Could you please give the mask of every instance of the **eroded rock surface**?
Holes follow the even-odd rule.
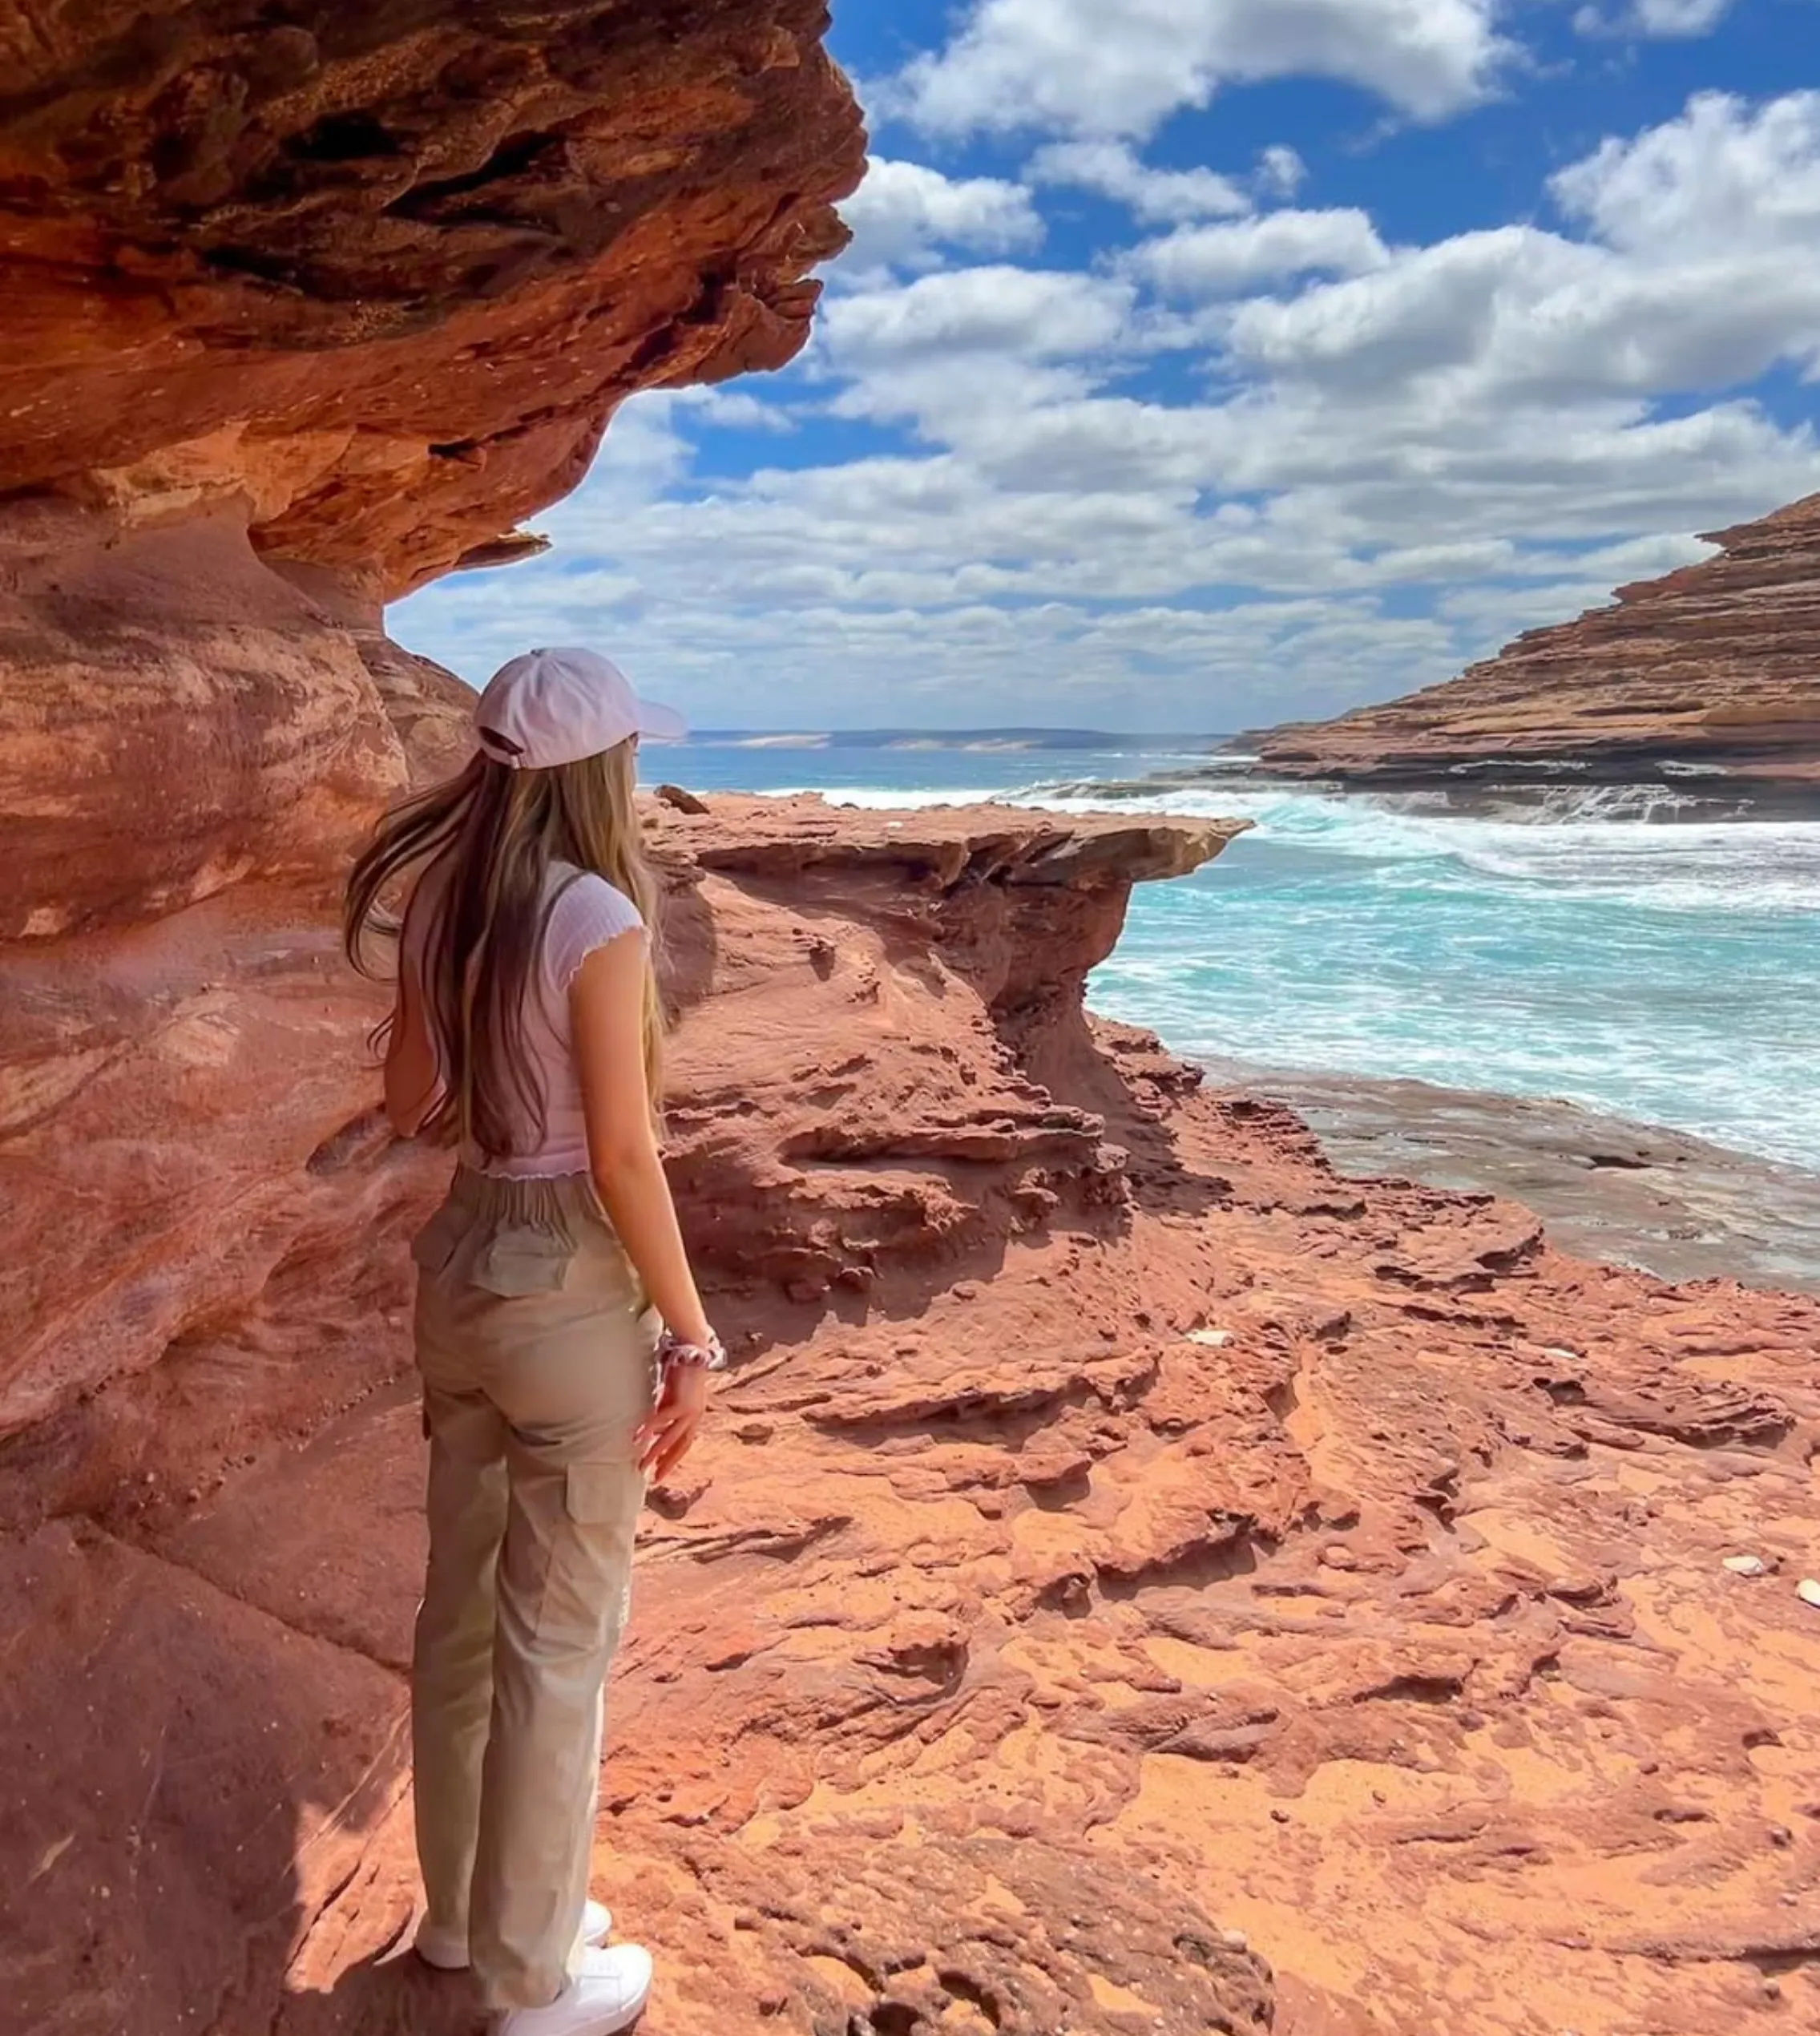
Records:
[[[616,402],[635,390],[781,366],[803,344],[817,291],[808,273],[844,240],[830,204],[858,182],[864,145],[854,99],[821,48],[823,0],[305,0],[277,8],[236,0],[150,10],[123,0],[40,0],[0,21],[0,279],[6,289],[7,344],[0,359],[0,492],[47,485],[139,520],[231,503],[263,553],[329,568],[388,597],[454,566],[513,555],[515,522],[575,485]]]
[[[1460,773],[1562,766],[1565,783],[1645,782],[1661,776],[1662,764],[1719,768],[1762,792],[1782,785],[1812,791],[1820,779],[1820,494],[1758,520],[1709,537],[1722,551],[1710,560],[1618,590],[1615,605],[1589,611],[1572,623],[1526,632],[1504,650],[1448,683],[1320,724],[1289,725],[1241,740],[1269,774],[1388,785],[1436,782],[1462,789]],[[1683,790],[1711,793],[1711,783],[1681,778]]]
[[[1726,1276],[1753,1286],[1820,1293],[1820,1174],[1560,1100],[1456,1090],[1418,1081],[1336,1074],[1293,1073],[1225,1061],[1206,1063],[1211,1079],[1237,1093],[1268,1096],[1288,1103],[1317,1131],[1329,1156],[1343,1172],[1357,1176],[1407,1175],[1441,1187],[1491,1191],[1535,1209],[1556,1241],[1583,1256],[1617,1260],[1675,1281]]]
[[[975,812],[895,817],[723,799],[658,816],[678,1001],[674,1169],[692,1242],[736,1360],[700,1452],[652,1503],[615,1698],[596,1887],[661,1957],[652,2034],[1266,2030],[1363,2036],[1709,2032],[1820,2009],[1819,1622],[1794,1593],[1819,1531],[1820,1308],[1713,1281],[1680,1288],[1562,1256],[1525,1211],[1488,1197],[1338,1177],[1287,1109],[1204,1089],[1147,1036],[1086,1020],[1077,980],[1118,930],[1120,854],[1157,874],[1217,849],[1217,826]],[[422,1543],[397,1220],[273,1284],[212,1333],[91,1402],[148,1440],[146,1472],[87,1482],[14,1543],[14,1625],[52,1602],[57,1640],[19,1650],[1,1703],[22,1786],[0,1832],[0,1997],[30,2007],[22,2028],[465,2033],[472,2002],[397,1952],[415,1902],[399,1719]],[[349,1367],[357,1342],[361,1390],[324,1421],[314,1367]],[[391,1163],[350,1144],[339,1192],[358,1195]],[[31,1485],[55,1452],[27,1436],[5,1469]],[[195,2006],[191,2022],[122,2020],[134,2000]],[[254,1856],[226,1875],[212,1863],[236,1828]],[[81,1662],[90,1723],[64,1729]],[[224,1437],[210,1408],[252,1409]]]

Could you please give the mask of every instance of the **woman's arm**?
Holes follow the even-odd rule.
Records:
[[[397,1134],[404,1137],[414,1137],[434,1105],[440,1084],[434,1053],[411,970],[402,967],[385,1061],[384,1093],[386,1115]]]
[[[644,1066],[642,1020],[645,957],[642,937],[628,932],[591,951],[578,972],[571,993],[573,1040],[582,1092],[591,1172],[606,1210],[652,1303],[670,1328],[685,1342],[704,1343],[710,1331],[688,1262],[654,1130]]]
[[[630,931],[592,950],[578,970],[571,992],[571,1032],[582,1092],[591,1167],[597,1191],[651,1301],[672,1331],[685,1343],[706,1345],[712,1334],[689,1266],[654,1131],[644,1064],[643,1015],[646,955],[641,935]],[[682,1460],[694,1438],[707,1402],[708,1375],[703,1366],[673,1366],[662,1403],[639,1434],[641,1463],[660,1480]]]

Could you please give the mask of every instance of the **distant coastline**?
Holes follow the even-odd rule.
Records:
[[[1093,729],[1022,727],[988,727],[952,730],[896,728],[778,732],[745,729],[696,729],[686,738],[689,745],[769,750],[942,751],[1017,753],[1054,751],[1109,751],[1138,748],[1153,752],[1176,748],[1192,752],[1209,752],[1227,737],[1207,732],[1140,735]]]

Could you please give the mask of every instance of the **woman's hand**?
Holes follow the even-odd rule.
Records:
[[[661,1483],[684,1459],[693,1444],[707,1408],[711,1376],[704,1364],[675,1363],[668,1367],[664,1391],[659,1404],[635,1435],[640,1468],[652,1483]]]

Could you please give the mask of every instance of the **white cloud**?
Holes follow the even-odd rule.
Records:
[[[1692,38],[1711,33],[1730,10],[1733,0],[1632,0],[1632,4],[1615,16],[1608,15],[1592,5],[1582,7],[1575,17],[1575,26],[1580,34],[1589,36],[1629,36],[1661,39]]]
[[[1632,12],[1638,27],[1647,34],[1665,37],[1695,36],[1708,33],[1715,27],[1730,7],[1733,0],[1636,0]]]
[[[1820,232],[1820,91],[1795,92],[1755,107],[1733,96],[1709,92],[1693,98],[1681,116],[1627,141],[1609,138],[1590,156],[1556,174],[1549,188],[1564,212],[1612,247],[1677,267],[1690,255],[1732,260],[1752,249],[1781,249],[1796,259],[1808,258]]]
[[[1266,148],[1260,156],[1257,178],[1258,186],[1268,196],[1286,200],[1294,197],[1308,176],[1307,166],[1298,151],[1290,146],[1278,144]]]
[[[920,268],[934,265],[944,247],[992,256],[1031,250],[1041,244],[1044,229],[1027,190],[1015,184],[987,177],[953,180],[925,165],[906,161],[873,159],[861,186],[840,208],[855,237],[842,261],[849,267],[898,266]]]
[[[912,119],[929,132],[952,135],[1045,127],[1088,135],[1144,137],[1182,107],[1204,105],[1222,83],[1301,75],[1338,79],[1358,85],[1418,119],[1440,118],[1485,96],[1512,50],[1495,26],[1499,0],[976,0],[963,27],[944,50],[915,59],[902,75],[899,99]]]
[[[931,360],[950,372],[968,360],[991,359],[1027,363],[1100,353],[1115,346],[1126,333],[1136,294],[1128,281],[1067,271],[1039,271],[1007,266],[981,266],[926,275],[905,285],[869,286],[831,298],[822,316],[818,353],[845,373],[894,372]]]
[[[796,420],[784,406],[764,401],[750,390],[719,384],[697,384],[668,392],[670,401],[700,421],[718,426],[761,431],[775,434],[789,433],[797,428]]]
[[[914,421],[936,435],[960,417],[1077,398],[1092,385],[1083,362],[1096,362],[1095,373],[1130,341],[1136,290],[1125,278],[994,265],[941,272],[904,285],[874,284],[830,298],[822,314],[813,358],[815,366],[846,384],[831,406],[837,415]]]
[[[1147,223],[1178,221],[1249,213],[1253,200],[1234,181],[1205,167],[1173,171],[1147,168],[1128,145],[1110,140],[1053,143],[1036,152],[1026,173],[1035,184],[1067,186],[1092,191],[1128,207],[1136,218]]]
[[[1225,335],[1233,356],[1251,372],[1364,391],[1423,385],[1424,400],[1443,417],[1467,401],[1560,402],[1744,387],[1779,364],[1820,367],[1820,273],[1810,253],[1820,234],[1820,93],[1797,93],[1757,108],[1718,94],[1697,97],[1681,117],[1629,140],[1612,140],[1552,179],[1555,200],[1592,237],[1576,240],[1531,226],[1507,226],[1398,252],[1369,274],[1309,289],[1289,301],[1254,299],[1234,311]]]
[[[1257,298],[1237,309],[1229,328],[1229,343],[1236,357],[1256,370],[1367,389],[1406,382],[1418,375],[1465,367],[1483,358],[1502,327],[1515,321],[1529,337],[1539,337],[1529,314],[1553,290],[1565,297],[1603,269],[1604,257],[1594,251],[1527,227],[1512,226],[1467,234],[1425,248],[1406,249],[1367,273],[1333,285],[1314,287],[1291,299]]]
[[[1241,222],[1184,228],[1136,249],[1128,264],[1131,270],[1172,296],[1208,298],[1233,296],[1261,283],[1314,273],[1352,275],[1377,269],[1391,259],[1366,213],[1354,208],[1319,211],[1283,210]]]

